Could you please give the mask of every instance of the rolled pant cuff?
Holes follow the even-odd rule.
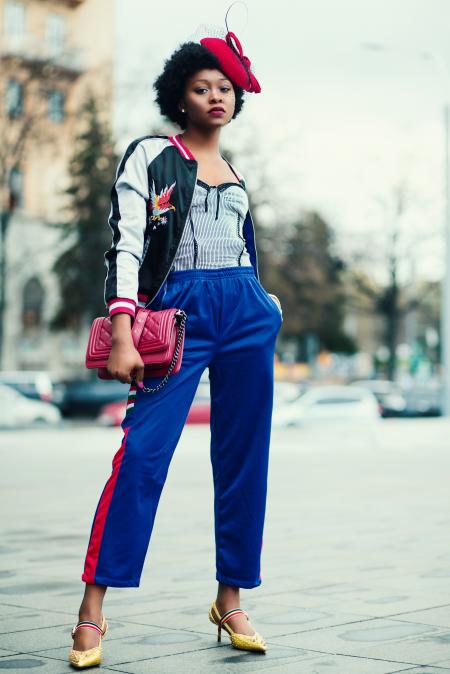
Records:
[[[82,575],[82,580],[90,584],[96,584],[105,585],[111,587],[139,587],[140,583],[140,580],[125,580],[119,579],[109,578],[102,576],[95,576],[94,582],[86,581]]]
[[[251,589],[257,587],[262,584],[261,578],[253,582],[247,580],[247,581],[240,580],[233,578],[225,576],[217,572],[216,575],[216,580],[224,584],[238,587],[246,589]]]

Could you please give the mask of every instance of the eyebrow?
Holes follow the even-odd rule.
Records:
[[[209,80],[204,78],[200,78],[198,79],[197,79],[193,82],[198,82],[202,81],[208,83],[211,81]],[[222,77],[221,80],[230,81],[228,78]]]

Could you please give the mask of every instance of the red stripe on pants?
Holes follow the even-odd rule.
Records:
[[[104,529],[110,505],[113,495],[121,463],[125,449],[129,427],[124,429],[124,434],[121,445],[114,457],[112,463],[112,472],[106,484],[99,501],[92,529],[85,561],[84,571],[82,575],[82,580],[91,584],[95,584],[95,576],[101,545]]]

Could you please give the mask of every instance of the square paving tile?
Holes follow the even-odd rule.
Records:
[[[447,655],[450,642],[447,642],[448,631],[443,631],[437,627],[417,623],[396,621],[383,619],[374,619],[363,623],[320,630],[301,632],[273,639],[274,643],[282,644],[300,648],[315,649],[336,654],[371,657],[414,664],[432,664]]]
[[[450,631],[437,628],[433,628],[436,632],[413,638],[408,638],[397,641],[386,642],[382,645],[374,645],[357,650],[357,655],[376,658],[381,657],[393,660],[398,660],[408,662],[419,665],[437,665],[437,663],[447,657],[450,651]]]
[[[181,672],[185,674],[235,674],[239,672],[247,672],[270,671],[273,666],[281,666],[285,673],[308,671],[305,664],[311,656],[300,650],[273,646],[266,654],[254,653],[239,651],[233,648],[229,644],[221,643],[213,647],[168,657],[161,657],[137,661],[114,666],[108,665],[114,670],[118,670],[135,674],[144,674],[148,672],[158,672],[158,674],[177,674]]]
[[[12,651],[5,649],[0,649],[0,658],[3,658],[12,655],[16,655],[17,653],[17,651]]]
[[[74,621],[67,621],[66,624],[60,624],[56,626],[21,631],[0,635],[0,647],[25,653],[41,652],[49,649],[61,647],[69,649],[73,643],[70,632],[74,624]],[[110,621],[108,634],[105,640],[110,636],[112,641],[119,638],[134,634],[142,635],[148,633],[150,627],[143,625],[130,625],[116,621]]]
[[[450,628],[450,604],[446,605],[413,612],[402,615],[395,618],[406,622],[415,622],[423,624],[427,624],[444,628]]]
[[[138,634],[130,634],[126,637],[110,639],[106,637],[103,643],[103,660],[106,667],[115,666],[121,668],[121,663],[127,663],[126,670],[129,663],[154,658],[158,663],[162,657],[208,649],[215,649],[216,641],[207,636],[191,631],[161,629],[147,626],[139,629]],[[67,647],[48,649],[34,654],[66,660],[68,649]]]
[[[419,671],[425,674],[448,674],[448,670],[430,668],[410,669],[410,665],[406,665],[406,670],[404,664],[384,660],[369,659],[356,657],[329,655],[325,655],[299,663],[303,666],[298,670],[299,674],[395,674],[400,671],[406,674]],[[291,674],[288,670],[281,665],[267,670],[267,674]]]
[[[27,672],[31,669],[40,671],[44,674],[66,674],[71,671],[69,664],[67,660],[67,667],[63,667],[60,661],[48,658],[26,654],[17,654],[4,658],[0,658],[0,671],[3,670],[16,673],[23,672]]]
[[[20,632],[48,627],[54,627],[60,625],[67,625],[68,621],[72,621],[72,625],[76,623],[77,615],[66,614],[59,612],[43,611],[32,609],[21,609],[21,612],[15,612],[10,616],[4,615],[0,617],[0,635],[9,634],[13,632]]]
[[[301,629],[318,629],[338,625],[359,623],[367,618],[352,614],[339,614],[311,609],[273,605],[257,606],[257,601],[252,605],[249,601],[241,603],[248,611],[253,626],[267,638],[297,632]],[[217,628],[209,621],[207,612],[210,605],[191,606],[191,605],[180,607],[176,610],[151,611],[140,614],[126,616],[126,621],[159,626],[173,627],[181,629],[189,629],[213,635],[217,635]]]

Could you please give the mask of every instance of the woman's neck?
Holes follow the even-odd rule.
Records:
[[[215,157],[220,156],[220,148],[219,144],[220,136],[220,128],[213,129],[205,131],[201,129],[193,128],[189,128],[181,134],[179,134],[183,142],[193,154],[195,156]]]

